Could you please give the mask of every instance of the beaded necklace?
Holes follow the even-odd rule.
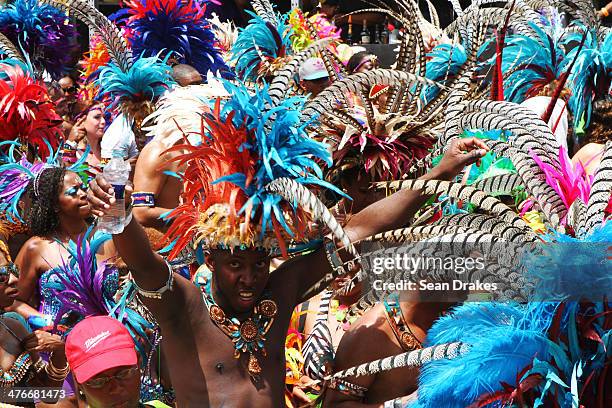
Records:
[[[211,289],[211,279],[206,279],[205,283],[200,287],[202,291],[204,302],[208,310],[211,319],[219,329],[231,339],[234,345],[234,358],[239,358],[241,353],[249,353],[248,370],[249,374],[254,381],[257,381],[261,371],[261,367],[257,358],[254,353],[260,351],[265,358],[266,354],[265,346],[266,336],[272,325],[278,310],[277,304],[272,300],[267,298],[268,294],[264,292],[264,299],[260,300],[254,308],[252,316],[241,322],[236,317],[228,318],[220,306],[218,306],[214,300]]]
[[[397,296],[390,296],[383,301],[386,311],[385,315],[390,326],[400,345],[404,351],[417,350],[423,347],[421,342],[416,337],[405,320],[398,301]]]

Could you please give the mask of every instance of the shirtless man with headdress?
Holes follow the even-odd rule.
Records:
[[[206,264],[201,268],[209,268],[211,276],[198,287],[186,279],[171,273],[165,261],[148,247],[142,227],[137,222],[128,221],[124,232],[113,237],[121,256],[131,270],[141,297],[160,325],[165,343],[165,352],[179,407],[223,406],[243,407],[262,406],[282,406],[285,374],[284,347],[287,330],[293,309],[333,277],[344,269],[333,241],[312,240],[313,221],[323,219],[344,243],[403,225],[423,202],[419,191],[403,191],[374,204],[352,218],[344,236],[329,216],[309,216],[302,206],[325,212],[324,207],[306,188],[304,184],[335,188],[316,176],[319,170],[314,158],[330,160],[325,146],[306,137],[299,118],[303,103],[293,100],[268,103],[271,99],[261,90],[250,96],[245,87],[228,85],[231,99],[224,103],[219,99],[212,113],[204,113],[205,125],[199,146],[186,146],[188,153],[178,156],[177,163],[185,163],[183,202],[173,212],[174,219],[168,235],[177,239],[171,255],[176,255],[185,245],[202,245],[206,252]],[[474,162],[484,155],[486,147],[476,139],[463,139],[465,149],[450,149],[440,164],[424,177],[448,179],[455,176],[465,165]],[[91,185],[90,201],[97,215],[103,215],[113,201],[112,188],[100,175]],[[269,267],[271,258],[300,244],[306,244],[309,254],[295,256],[270,274]],[[275,108],[275,115],[270,118],[265,114]]]

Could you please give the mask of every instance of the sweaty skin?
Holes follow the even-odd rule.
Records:
[[[261,379],[253,384],[246,369],[247,355],[241,354],[239,359],[234,359],[234,349],[231,341],[210,319],[199,289],[189,281],[175,274],[173,290],[164,292],[161,300],[141,297],[161,327],[169,370],[179,407],[280,407],[284,405],[284,391],[285,369],[284,344],[291,313],[295,306],[304,301],[304,294],[331,270],[323,250],[318,250],[310,254],[294,258],[282,264],[263,284],[279,307],[277,316],[268,334],[266,344],[267,356],[256,354],[262,369]],[[249,305],[257,303],[263,278],[260,272],[261,252],[236,250],[234,258],[228,253],[212,254],[211,265],[215,279],[222,277],[219,289],[213,284],[214,298],[227,314],[243,319],[248,316]],[[354,241],[375,233],[403,226],[421,206],[426,198],[418,191],[402,190],[368,207],[353,217],[345,229],[350,239]],[[156,290],[164,286],[168,279],[168,269],[164,260],[150,248],[143,228],[133,220],[121,234],[114,235],[113,239],[121,257],[129,267],[138,285],[145,290]],[[455,140],[438,166],[422,179],[449,179],[457,175],[464,166],[475,162],[485,155],[487,149],[483,142],[473,139]],[[112,186],[99,175],[90,185],[89,199],[95,215],[102,215],[112,201]],[[251,300],[235,299],[243,288],[251,288],[254,295]],[[226,268],[234,264],[234,272]]]
[[[160,219],[161,215],[177,207],[179,203],[179,196],[182,190],[182,186],[180,180],[174,177],[165,174],[165,171],[176,172],[179,170],[176,162],[170,160],[180,152],[166,152],[167,148],[160,141],[152,141],[144,147],[136,163],[134,179],[134,191],[143,192],[152,192],[155,196],[156,207],[134,207],[133,212],[134,216],[139,223],[144,226],[153,228],[163,231],[166,225],[164,221]]]

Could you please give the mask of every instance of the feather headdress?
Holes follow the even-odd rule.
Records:
[[[304,102],[302,98],[287,98],[270,108],[267,86],[250,95],[245,86],[226,83],[226,88],[231,97],[226,101],[217,100],[211,113],[203,113],[204,125],[201,134],[201,145],[195,146],[188,143],[173,149],[188,151],[176,159],[181,165],[185,165],[183,203],[170,214],[174,220],[167,234],[177,240],[170,256],[175,255],[193,239],[209,247],[233,248],[240,247],[274,249],[286,249],[286,242],[305,240],[309,229],[310,217],[293,202],[286,202],[281,196],[266,189],[274,180],[289,178],[298,183],[335,188],[321,180],[322,173],[316,160],[331,161],[326,146],[307,137],[300,115]]]
[[[180,63],[192,65],[204,78],[210,72],[216,74],[221,73],[227,75],[228,70],[216,45],[216,39],[209,23],[205,18],[206,4],[200,0],[133,0],[123,2],[127,7],[126,11],[129,16],[126,22],[130,43],[135,54],[143,57],[166,56],[170,55]]]
[[[64,73],[76,45],[76,31],[75,27],[64,13],[50,5],[40,4],[35,0],[15,0],[9,4],[3,5],[0,9],[0,32],[8,38],[28,55],[37,72],[47,71],[53,79],[59,79]]]
[[[565,71],[568,59],[560,39],[547,32],[532,22],[528,22],[528,27],[537,35],[510,35],[506,40],[502,64],[503,71],[513,72],[505,78],[504,93],[505,99],[514,102],[519,103],[530,97],[538,96],[548,87],[557,81]]]
[[[209,104],[212,99],[229,96],[222,83],[210,75],[206,84],[176,88],[163,97],[159,102],[156,111],[145,119],[143,129],[152,140],[161,142],[166,148],[170,148],[185,137],[191,140],[196,145],[201,139],[200,133],[202,129],[203,119],[202,114],[210,112]]]
[[[57,114],[43,83],[33,78],[29,72],[25,72],[20,66],[15,66],[0,64],[0,67],[7,79],[0,79],[0,140],[5,141],[19,139],[24,148],[33,147],[39,157],[46,158],[50,155],[52,150],[58,147],[62,135],[60,127],[61,119]]]
[[[294,9],[289,14],[288,22],[292,29],[292,35],[291,37],[293,52],[299,52],[305,49],[316,40],[311,32],[311,29],[315,30],[316,37],[320,39],[331,38],[339,40],[342,31],[329,22],[324,16],[319,13],[311,16],[304,16],[303,12],[299,9]]]
[[[238,30],[232,21],[222,22],[217,15],[213,13],[212,17],[209,20],[213,31],[217,40],[217,45],[226,64],[230,64],[231,54],[231,50],[238,36]]]
[[[582,49],[574,48],[568,52],[568,58],[576,58],[575,68],[570,75],[568,81],[571,85],[572,92],[569,102],[569,106],[574,115],[574,126],[578,127],[583,118],[586,126],[590,125],[593,103],[596,99],[609,98],[612,91],[612,31],[608,31],[604,38],[600,39],[592,30],[587,30],[586,35],[586,41]],[[578,40],[576,34],[567,36],[567,42]]]
[[[153,112],[156,99],[169,89],[174,82],[170,74],[170,67],[155,57],[143,57],[133,62],[128,71],[123,70],[112,62],[101,68],[98,80],[94,83],[99,86],[99,98],[107,98],[112,101],[111,107],[119,109],[128,119],[134,121],[134,129],[137,143],[141,149],[145,142],[145,137],[140,127],[144,119]]]
[[[278,69],[291,53],[291,39],[292,29],[287,23],[287,16],[281,16],[275,13],[272,22],[248,11],[253,17],[246,27],[239,30],[239,34],[233,47],[231,59],[235,64],[236,71],[242,80],[255,82],[259,78],[266,77]]]
[[[19,212],[19,202],[31,181],[35,179],[46,167],[60,167],[59,150],[54,153],[49,145],[47,146],[51,154],[44,160],[38,160],[31,163],[23,152],[19,143],[14,141],[0,142],[0,149],[6,152],[1,161],[0,170],[0,211],[6,214],[8,220],[14,223],[23,222]],[[85,161],[89,152],[88,148],[77,162],[66,168],[79,174],[83,174],[87,168]]]
[[[81,78],[83,84],[80,97],[86,100],[92,100],[97,97],[99,90],[95,82],[98,78],[101,68],[110,62],[110,56],[108,52],[106,44],[97,36],[95,36],[90,43],[89,50],[85,53],[84,57],[80,62],[80,66],[82,67]]]
[[[119,285],[119,277],[117,269],[105,262],[98,262],[96,258],[97,250],[111,237],[106,234],[92,234],[91,228],[84,235],[79,237],[76,243],[72,241],[67,249],[70,255],[68,260],[64,260],[61,266],[52,270],[50,274],[49,289],[58,301],[59,309],[55,317],[55,325],[59,324],[68,314],[79,320],[90,316],[109,315],[124,324],[132,336],[140,352],[146,357],[145,348],[143,343],[148,337],[146,331],[154,328],[154,325],[146,320],[135,311],[125,306],[126,298],[115,299]]]

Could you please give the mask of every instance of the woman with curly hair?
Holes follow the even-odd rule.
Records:
[[[15,261],[21,272],[18,286],[20,291],[18,299],[37,309],[41,313],[54,317],[60,306],[56,298],[50,295],[49,286],[58,284],[50,279],[53,270],[68,262],[70,254],[67,248],[77,242],[78,237],[84,235],[89,227],[91,212],[86,193],[87,187],[76,173],[59,167],[50,167],[44,169],[30,182],[26,191],[26,209],[25,220],[33,236],[22,247]],[[111,240],[101,246],[97,257],[104,260],[115,254]],[[26,317],[31,314],[18,307],[18,311]],[[114,292],[117,284],[108,289]]]
[[[28,184],[23,201],[25,205],[24,219],[33,236],[22,247],[15,260],[15,264],[21,273],[17,284],[18,294],[13,309],[26,319],[35,315],[44,317],[50,326],[57,321],[71,328],[82,316],[68,314],[59,316],[62,305],[55,293],[63,287],[61,272],[70,264],[71,254],[69,250],[77,245],[84,245],[80,241],[90,226],[91,211],[86,192],[87,188],[77,173],[61,167],[45,167]],[[102,282],[104,296],[112,298],[118,289],[118,276],[116,272],[111,274]],[[96,255],[99,261],[106,260],[116,253],[111,241],[107,239],[99,248]],[[62,386],[70,403],[74,398],[74,388],[70,375]],[[89,242],[100,241],[98,234],[93,234]]]

